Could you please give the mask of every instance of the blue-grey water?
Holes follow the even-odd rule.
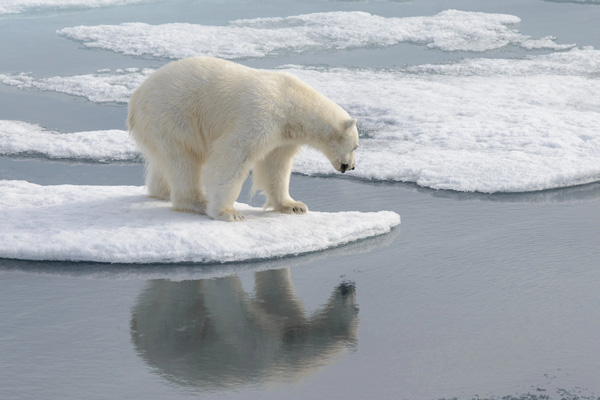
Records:
[[[369,182],[338,177],[294,176],[291,183],[291,194],[319,212],[392,210],[402,215],[402,224],[388,235],[328,251],[270,261],[222,265],[118,265],[0,260],[0,399],[312,399],[341,399],[540,398],[598,398],[600,394],[600,268],[600,183],[524,194],[477,194],[425,189],[410,183]],[[555,36],[557,42],[600,48],[600,5],[543,1],[415,0],[411,2],[280,2],[174,1],[92,9],[39,11],[0,17],[0,73],[33,72],[41,77],[89,73],[101,68],[157,67],[168,61],[144,57],[131,57],[104,50],[89,50],[54,33],[67,26],[141,22],[153,23],[180,22],[220,24],[239,18],[296,15],[316,11],[361,10],[384,16],[432,15],[447,9],[505,13],[521,17],[519,31],[532,37]],[[124,129],[126,105],[96,104],[76,97],[0,85],[0,119],[21,120],[65,132],[101,129]],[[18,159],[0,156],[0,179],[20,179],[42,184],[142,185],[142,165],[58,162],[34,158]],[[247,65],[269,68],[288,63],[339,66],[382,67],[442,62],[474,56],[465,52],[451,53],[410,44],[381,48],[241,60]],[[508,48],[486,53],[486,57],[519,57],[544,51]],[[240,201],[249,201],[246,187]]]

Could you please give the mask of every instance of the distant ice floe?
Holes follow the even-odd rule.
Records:
[[[93,102],[127,102],[132,93],[153,70],[149,69],[128,68],[124,70],[119,69],[114,72],[110,70],[100,70],[95,73],[72,76],[58,76],[46,78],[36,78],[30,73],[8,74],[0,74],[0,83],[25,89],[36,89],[44,91],[53,91],[83,97]]]
[[[333,213],[311,212],[305,215],[290,215],[271,212],[241,204],[235,206],[247,216],[244,222],[230,223],[213,220],[205,216],[171,211],[170,203],[146,198],[142,187],[126,186],[76,186],[72,185],[42,186],[22,181],[0,181],[0,218],[2,225],[0,232],[0,258],[37,260],[87,261],[117,263],[227,262],[275,258],[318,251],[386,233],[400,223],[400,216],[394,212],[384,211],[374,213],[346,212]]]
[[[0,2],[0,14],[15,14],[27,12],[34,12],[50,10],[79,9],[96,8],[100,7],[125,5],[132,4],[136,4],[148,2],[148,0],[4,0]]]
[[[154,57],[175,59],[203,55],[234,59],[284,54],[338,50],[367,47],[385,47],[408,42],[448,51],[471,51],[480,52],[512,45],[530,49],[565,49],[574,46],[557,44],[552,37],[534,39],[519,32],[514,26],[521,21],[518,17],[510,15],[447,10],[433,16],[388,18],[361,12],[332,12],[308,14],[281,18],[263,18],[236,20],[225,26],[218,26],[178,23],[151,25],[143,23],[126,23],[118,25],[80,26],[61,29],[58,34],[84,43],[86,47],[99,48],[136,56],[149,55]]]
[[[583,184],[600,180],[600,78],[599,51],[588,49],[518,60],[467,60],[457,64],[426,66],[399,71],[290,69],[343,106],[360,121],[361,147],[357,152],[356,169],[351,175],[369,179],[408,181],[427,187],[472,192],[525,192]],[[295,171],[308,174],[320,174],[330,166],[315,154],[303,153],[297,157]]]
[[[424,65],[396,70],[289,67],[281,69],[297,75],[340,104],[359,120],[360,147],[356,154],[357,168],[345,175],[367,179],[412,182],[425,187],[470,192],[526,192],[600,181],[600,51],[587,48],[522,59],[471,59],[456,63],[436,65]],[[1,147],[3,154],[25,151],[30,146],[37,146],[33,151],[57,157],[71,150],[59,148],[75,146],[60,135],[46,133],[36,143],[4,121]],[[312,175],[336,174],[327,159],[318,152],[307,149],[297,156],[294,172]],[[78,158],[95,159],[94,152],[104,147],[110,152],[115,151],[114,159],[121,159],[123,149],[131,149],[126,132],[112,134],[113,147],[100,143],[81,146]],[[98,76],[97,92],[93,95],[105,101],[122,101],[127,95],[111,93],[106,76]],[[147,72],[130,72],[129,80],[141,81]],[[78,78],[95,88],[94,77],[83,76]],[[57,86],[54,90],[67,91],[64,86]],[[102,159],[111,160],[110,155],[104,154]],[[83,131],[78,138],[87,136]]]
[[[19,121],[0,120],[0,155],[35,156],[42,156],[46,158],[65,159],[76,159],[99,162],[136,161],[140,162],[141,158],[133,142],[130,138],[127,131],[119,130],[112,130],[92,131],[63,134],[47,130],[38,125]]]

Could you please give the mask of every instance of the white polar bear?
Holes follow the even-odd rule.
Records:
[[[234,210],[233,205],[249,172],[253,168],[253,191],[262,190],[267,196],[267,205],[280,212],[302,214],[308,211],[306,205],[291,198],[289,194],[289,182],[294,156],[305,143],[323,152],[338,171],[344,172],[355,168],[354,153],[359,144],[356,122],[339,106],[294,76],[284,72],[257,70],[231,62],[207,57],[196,57],[170,63],[150,75],[133,94],[129,103],[128,126],[146,161],[146,186],[150,196],[171,201],[174,210],[206,214],[215,219],[227,221],[241,221],[244,216]]]

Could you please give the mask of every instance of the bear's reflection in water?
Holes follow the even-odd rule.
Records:
[[[223,278],[176,282],[162,280],[152,281],[141,294],[132,312],[131,330],[132,340],[142,358],[159,373],[170,381],[206,390],[230,389],[237,386],[272,381],[295,381],[329,363],[346,347],[355,345],[358,319],[354,284],[343,283],[336,287],[327,302],[311,316],[307,317],[301,302],[295,295],[289,269],[255,272],[255,296],[250,296],[243,290],[240,279],[236,275]]]

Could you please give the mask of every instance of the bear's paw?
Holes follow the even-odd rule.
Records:
[[[202,202],[200,201],[196,202],[186,201],[172,201],[172,209],[175,211],[193,213],[202,214],[206,214],[206,202]]]
[[[222,211],[218,213],[215,219],[216,219],[227,222],[235,222],[242,221],[245,219],[244,215],[234,210],[229,210],[227,211]]]
[[[304,214],[308,212],[308,207],[303,202],[297,201],[290,201],[292,202],[288,202],[284,203],[275,210],[282,213],[295,214]]]

